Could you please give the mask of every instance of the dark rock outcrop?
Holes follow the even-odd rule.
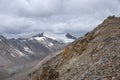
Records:
[[[44,35],[44,33],[40,33],[34,36],[32,37],[43,37]]]
[[[75,39],[73,40],[78,39],[72,35],[68,33],[67,32],[66,37],[70,39]]]

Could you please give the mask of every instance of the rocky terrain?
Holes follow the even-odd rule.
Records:
[[[65,48],[61,53],[53,57],[41,65],[35,70],[31,73],[24,79],[22,80],[120,80],[120,18],[118,17],[111,16],[104,20],[102,24],[98,25],[93,31],[89,32],[81,39],[79,39],[74,42],[70,45]]]

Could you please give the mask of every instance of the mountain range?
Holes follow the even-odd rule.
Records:
[[[48,59],[47,58],[39,64],[38,63],[37,67],[31,68],[34,70],[28,74],[26,78],[19,78],[22,80],[120,80],[120,18],[118,17],[113,16],[109,16],[108,18],[104,20],[102,24],[101,24],[90,32],[86,33],[82,39],[78,39],[76,40],[72,43],[64,48],[64,50]]]
[[[36,35],[29,38],[20,38],[14,39],[16,38],[8,39],[4,37],[5,36],[0,35],[0,76],[4,77],[5,76],[1,76],[4,74],[8,75],[15,72],[20,69],[20,70],[24,68],[25,67],[24,64],[26,64],[30,62],[35,62],[33,61],[41,60],[45,57],[51,54],[61,50],[65,47],[64,46],[68,44],[64,40],[60,39],[56,40],[58,39],[52,39],[54,38],[46,37],[48,36],[43,34],[45,33],[40,33]],[[73,40],[75,39],[70,39]],[[1,77],[0,78],[1,80]]]
[[[100,25],[91,31],[87,33],[82,37],[77,38],[68,33],[60,38],[60,35],[55,38],[51,36],[46,35],[43,33],[34,36],[30,38],[24,39],[25,38],[13,39],[7,39],[2,36],[0,36],[0,41],[1,47],[0,45],[1,53],[0,60],[2,64],[7,62],[7,63],[11,64],[12,63],[13,68],[7,68],[12,65],[6,66],[1,65],[0,68],[0,75],[1,75],[0,79],[11,80],[119,80],[120,78],[120,17],[110,16],[108,18],[103,21]],[[69,41],[74,41],[66,45],[66,41],[68,43]],[[26,54],[28,56],[29,54],[29,57],[25,58]],[[19,56],[21,57],[16,57],[16,53]],[[48,53],[53,51],[53,54]],[[17,61],[18,65],[16,67],[16,63]],[[14,66],[13,67],[13,62],[15,62]],[[35,51],[34,56],[33,55],[33,51],[34,53]],[[43,52],[45,49],[45,53]],[[5,62],[4,60],[5,57]]]

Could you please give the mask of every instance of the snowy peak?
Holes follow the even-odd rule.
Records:
[[[0,35],[0,41],[5,41],[6,39],[4,36]]]
[[[73,42],[76,38],[77,40],[77,38],[70,34],[68,33],[66,34],[62,33],[64,34],[60,34],[46,33],[40,33],[36,35],[31,37],[32,38],[28,38],[28,40],[33,40],[42,41],[46,41],[47,39],[51,39],[51,40],[60,42],[64,43],[68,43]]]
[[[44,36],[35,36],[37,37],[33,37],[32,40],[35,40],[42,44],[46,47],[48,48],[53,47],[55,46],[53,45],[60,44],[64,45],[64,42],[63,41],[57,40]]]
[[[40,33],[36,35],[31,38],[39,41],[45,41],[46,37],[45,38],[44,33]]]
[[[16,48],[20,51],[21,51],[26,54],[31,54],[29,55],[34,54],[36,55],[37,54],[42,54],[43,57],[45,55],[43,53],[47,54],[46,55],[58,50],[60,50],[65,44],[65,43],[54,39],[50,38],[45,35],[43,34],[45,33],[40,33],[36,35],[29,38],[21,38],[13,39],[15,38],[11,39],[10,39],[9,43],[15,48]]]
[[[40,33],[34,36],[32,37],[43,37],[44,35],[44,33]]]
[[[5,37],[4,37],[1,35],[0,34],[0,39],[5,39]]]
[[[33,39],[41,41],[44,41],[45,39],[44,35],[43,37],[34,37]]]
[[[74,39],[73,40],[71,36],[71,38],[68,36],[67,38],[65,33],[57,33],[59,34],[55,33],[57,34],[49,33],[45,33],[44,36],[48,37],[54,40],[61,41],[68,44],[69,43],[73,42],[75,39],[75,37],[73,35]]]
[[[73,40],[78,39],[72,35],[68,33],[67,32],[66,37],[70,39],[75,39]]]

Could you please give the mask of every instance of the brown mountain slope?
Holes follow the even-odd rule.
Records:
[[[101,24],[96,28],[92,31],[88,33],[80,40],[75,41],[73,44],[65,48],[63,52],[60,54],[54,57],[50,60],[48,61],[44,64],[38,69],[29,75],[26,79],[27,80],[120,80],[120,18],[114,17],[115,16],[110,16]]]

